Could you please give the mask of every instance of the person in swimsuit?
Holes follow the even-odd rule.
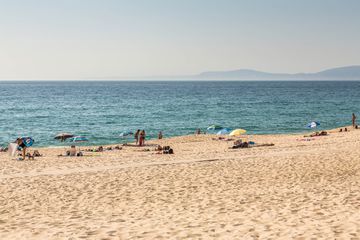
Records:
[[[160,131],[158,135],[158,139],[162,139],[163,137],[162,131]]]
[[[142,130],[142,146],[145,145],[145,141],[146,135],[145,130]]]
[[[144,134],[142,129],[139,133],[139,146],[142,146],[143,144],[143,134]]]
[[[135,134],[134,136],[136,143],[137,146],[139,142],[139,137],[140,129],[138,129]]]

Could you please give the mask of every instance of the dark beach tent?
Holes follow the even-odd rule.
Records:
[[[55,139],[63,141],[67,140],[66,139],[74,137],[74,135],[69,133],[61,133],[57,134],[54,138]]]
[[[82,136],[75,136],[69,139],[71,143],[72,142],[75,143],[88,142],[88,139],[86,137]]]
[[[212,125],[208,127],[207,130],[210,131],[220,130],[224,128],[218,125]]]

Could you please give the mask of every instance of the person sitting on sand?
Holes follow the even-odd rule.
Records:
[[[76,156],[76,152],[77,153],[75,145],[72,145],[69,152],[68,151],[69,154],[67,155],[72,156]]]
[[[33,155],[35,157],[41,157],[42,155],[43,154],[39,154],[41,153],[37,150],[34,150]]]
[[[26,155],[30,161],[30,159],[34,159],[33,160],[36,158],[34,157],[36,156],[32,155],[31,154],[29,151]]]
[[[162,139],[163,137],[162,131],[160,131],[158,135],[158,139]]]

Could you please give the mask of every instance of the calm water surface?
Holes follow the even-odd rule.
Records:
[[[165,136],[173,136],[193,133],[197,127],[204,129],[211,124],[218,124],[226,127],[247,129],[250,134],[280,133],[299,132],[306,131],[305,126],[307,122],[314,120],[321,121],[321,128],[332,128],[351,123],[351,113],[356,112],[360,117],[360,82],[253,82],[149,82],[0,82],[0,145],[13,140],[18,136],[33,136],[38,146],[61,145],[52,137],[59,132],[70,132],[75,134],[87,136],[90,140],[89,144],[104,144],[117,143],[125,140],[118,137],[121,132],[127,130],[146,129],[149,138],[155,137],[159,130],[163,130]]]

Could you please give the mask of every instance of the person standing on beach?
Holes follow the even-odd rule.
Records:
[[[139,133],[139,146],[143,146],[145,142],[145,131],[143,130],[142,129]]]
[[[162,131],[160,131],[158,135],[158,139],[162,139],[163,137]]]
[[[142,145],[145,145],[145,141],[146,135],[145,130],[142,130],[142,134],[143,132],[142,137]]]
[[[352,126],[355,127],[356,125],[356,116],[353,112],[352,114]]]
[[[139,137],[140,129],[138,129],[135,134],[134,136],[136,143],[137,146],[139,142]]]

